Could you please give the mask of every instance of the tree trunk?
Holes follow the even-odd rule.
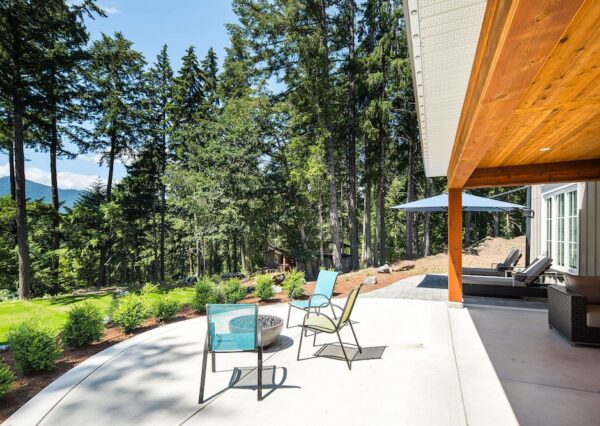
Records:
[[[465,225],[464,239],[463,246],[466,248],[470,247],[471,243],[471,213],[469,212],[465,212],[464,217],[465,215],[465,219],[464,221]]]
[[[385,264],[387,256],[386,248],[385,217],[385,166],[386,144],[386,138],[382,128],[380,129],[379,144],[379,149],[380,153],[379,162],[379,170],[377,194],[377,209],[378,223],[379,257],[379,264]]]
[[[430,213],[426,211],[425,215],[424,234],[424,250],[423,254],[425,258],[430,255]],[[428,178],[425,178],[425,196],[426,198],[430,197],[429,180]]]
[[[100,251],[99,270],[97,285],[99,289],[107,284],[106,259],[107,252],[110,245],[110,230],[106,230],[108,235],[101,245]],[[109,153],[108,174],[106,196],[106,202],[110,203],[112,196],[112,186],[117,139],[113,131],[111,137],[111,145]]]
[[[202,264],[203,254],[201,248],[201,240],[197,238],[196,237],[195,248],[196,259],[195,266],[195,276],[198,277],[202,274]]]
[[[51,190],[52,206],[54,211],[51,248],[53,252],[52,259],[52,273],[54,281],[53,286],[56,292],[58,292],[58,257],[56,252],[60,247],[60,232],[59,228],[60,224],[60,206],[57,176],[57,154],[59,141],[58,140],[58,133],[56,113],[56,104],[53,105],[54,111],[52,112],[51,125],[50,158],[51,186]]]
[[[245,258],[246,257],[245,248],[245,241],[243,235],[240,238],[240,244],[239,242],[240,250],[240,257],[241,271],[248,271]]]
[[[30,298],[31,292],[31,279],[26,204],[26,188],[24,142],[23,116],[25,111],[25,107],[22,92],[24,85],[21,76],[22,71],[21,66],[22,53],[21,48],[21,35],[18,29],[19,24],[10,19],[10,28],[12,35],[12,48],[10,55],[12,70],[12,113],[14,136],[14,164],[16,220],[16,235],[18,251],[19,283],[18,293],[20,299]]]
[[[303,248],[306,253],[308,253],[308,246],[306,234],[305,229],[305,224],[302,222],[298,223],[298,228]],[[308,257],[305,262],[306,268],[306,280],[310,281],[314,280],[313,267],[312,262]]]
[[[319,257],[321,267],[325,266],[324,265],[324,225],[322,209],[322,202],[320,196],[319,199],[318,207],[319,223],[319,253],[320,259]]]
[[[348,222],[351,260],[351,269],[355,270],[359,269],[358,247],[358,223],[357,219],[356,156],[356,94],[354,65],[355,57],[355,21],[356,5],[354,0],[348,0],[349,23],[348,28],[348,49],[349,79],[348,96],[349,100],[348,117],[348,143],[347,152],[348,174],[348,194],[347,198],[348,206]]]
[[[410,139],[408,142],[409,155],[408,168],[407,193],[407,202],[413,201],[414,195],[414,176],[413,178],[414,171],[413,144]],[[413,237],[414,233],[413,229],[414,223],[414,216],[412,212],[407,212],[406,217],[406,255],[407,259],[411,259],[414,257],[413,244]]]
[[[11,141],[8,147],[9,174],[11,199],[15,202],[16,194],[15,183],[14,150],[14,141]]]
[[[323,124],[328,129],[328,134],[326,143],[327,147],[327,172],[329,199],[329,214],[330,230],[332,241],[332,254],[333,268],[337,270],[342,270],[341,241],[339,224],[338,207],[336,185],[335,160],[335,145],[330,128],[331,124],[328,119],[325,119]],[[318,19],[321,32],[321,43],[323,50],[323,66],[321,73],[327,88],[329,88],[329,52],[328,39],[327,16],[325,2],[321,0],[319,4]],[[327,103],[327,97],[330,93],[320,93],[321,98],[320,103],[324,111],[329,114]]]
[[[16,212],[16,231],[18,251],[19,281],[19,298],[23,299],[31,297],[31,286],[30,265],[28,235],[26,204],[25,160],[24,149],[23,118],[23,105],[16,88],[13,93],[13,117],[15,152],[15,190]]]
[[[371,238],[371,212],[372,208],[371,203],[371,179],[370,174],[367,169],[365,179],[365,187],[363,221],[363,238],[362,259],[364,264],[369,267],[373,266],[372,243]]]
[[[237,233],[234,232],[232,240],[232,254],[233,254],[232,258],[232,262],[233,268],[231,272],[238,272],[238,250],[237,237]]]
[[[158,282],[159,276],[159,270],[158,272],[159,267],[158,262],[159,264],[157,245],[157,232],[156,209],[156,192],[153,188],[152,213],[152,219],[153,241],[153,254],[152,277],[152,282]]]

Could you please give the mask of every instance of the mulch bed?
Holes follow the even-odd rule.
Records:
[[[11,391],[0,400],[0,423],[5,420],[49,384],[77,365],[99,352],[136,335],[163,325],[194,318],[201,315],[188,306],[181,310],[176,318],[165,323],[158,323],[153,319],[146,320],[141,327],[131,334],[125,334],[115,327],[107,327],[100,341],[80,348],[65,348],[62,357],[58,360],[55,370],[25,375],[17,373],[17,379]],[[378,284],[363,286],[362,292],[369,292],[386,286],[406,277],[411,274],[404,271],[385,274],[378,273],[375,267],[339,276],[336,286],[335,296],[346,295],[369,276],[376,275]],[[264,305],[286,302],[290,300],[285,293],[280,293],[265,302],[251,295],[245,298],[241,303],[257,303]],[[0,360],[11,367],[12,371],[17,371],[12,354],[9,350],[0,351]],[[307,291],[312,292],[314,288],[314,283],[308,283],[305,287]]]

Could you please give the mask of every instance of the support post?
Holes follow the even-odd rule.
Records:
[[[530,255],[531,247],[530,249],[531,237],[531,220],[532,198],[532,187],[528,185],[526,196],[526,206],[527,210],[526,219],[526,238],[525,243],[526,241],[525,250],[525,265],[527,268],[530,264]]]
[[[449,188],[448,193],[448,252],[449,256],[448,279],[448,301],[453,302],[462,303],[463,299],[462,294],[462,188]]]

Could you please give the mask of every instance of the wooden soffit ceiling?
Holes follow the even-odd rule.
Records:
[[[600,0],[529,0],[499,1],[490,0],[487,5],[479,41],[448,170],[448,185],[453,188],[483,186],[518,185],[532,183],[600,179]]]

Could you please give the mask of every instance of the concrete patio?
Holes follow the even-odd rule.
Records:
[[[5,425],[64,425],[69,424],[104,425],[259,424],[263,425],[328,424],[362,425],[370,423],[424,425],[596,425],[600,414],[600,350],[586,348],[572,348],[546,326],[546,310],[474,305],[455,310],[442,301],[393,298],[403,285],[418,286],[414,277],[360,297],[352,317],[357,321],[355,328],[368,360],[355,360],[350,372],[343,361],[314,356],[318,349],[311,346],[311,338],[303,342],[302,361],[296,361],[299,328],[285,329],[276,346],[266,351],[263,381],[270,384],[263,402],[256,402],[256,354],[217,354],[217,373],[208,373],[207,396],[214,396],[204,407],[197,404],[201,360],[206,321],[200,318],[165,326],[137,336],[92,357],[54,382],[7,420]],[[271,305],[259,311],[286,317],[286,305]],[[334,342],[329,336],[321,335],[316,343]],[[347,329],[342,337],[347,342],[353,341]]]
[[[203,338],[205,334],[205,318],[200,318],[159,328],[137,336],[92,357],[54,382],[7,420],[6,425],[127,424],[168,425],[191,424],[328,424],[366,424],[376,419],[379,424],[444,425],[487,424],[507,425],[516,424],[514,415],[466,310],[449,310],[444,302],[394,299],[360,298],[354,313],[359,342],[367,348],[386,347],[380,359],[355,361],[350,372],[343,361],[326,358],[312,358],[297,362],[296,356],[299,328],[285,329],[277,348],[269,349],[264,363],[275,368],[275,384],[261,403],[256,401],[254,370],[243,370],[246,377],[233,387],[229,387],[233,367],[255,367],[257,357],[252,354],[217,355],[217,373],[208,373],[207,395],[216,395],[204,407],[197,404]],[[285,304],[261,308],[261,312],[285,316],[287,312]],[[318,350],[305,343],[302,356],[309,358]],[[332,341],[326,336],[320,336],[317,343]],[[351,339],[350,331],[346,329],[345,340]],[[265,382],[273,371],[266,369]]]

